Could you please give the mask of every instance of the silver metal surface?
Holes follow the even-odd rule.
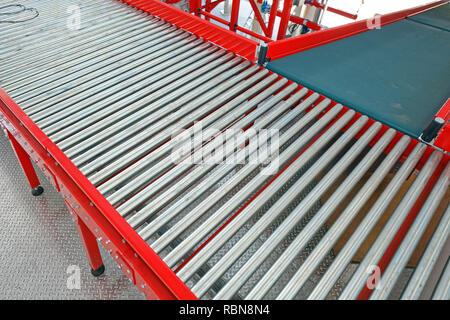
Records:
[[[351,259],[370,230],[375,224],[394,197],[401,186],[417,164],[426,148],[426,145],[417,145],[395,176],[395,177],[382,193],[364,219],[359,225],[357,229],[353,232],[352,236],[344,247],[334,260],[330,269],[325,274],[317,286],[312,294],[321,294],[322,296],[330,290],[332,285],[340,276]]]
[[[375,266],[387,248],[406,217],[410,210],[421,193],[427,182],[443,156],[444,155],[436,150],[429,158],[409,190],[396,209],[392,216],[363,260],[341,295],[339,299],[356,299],[360,292],[367,282],[368,275],[366,270],[371,266]]]
[[[421,298],[423,291],[426,286],[434,267],[438,260],[445,245],[449,243],[450,239],[449,237],[450,233],[450,206],[448,206],[440,221],[439,225],[436,229],[429,243],[418,264],[401,297],[401,299],[408,300],[416,300]]]
[[[374,299],[387,299],[399,276],[402,270],[407,263],[417,244],[424,232],[436,209],[447,191],[450,181],[450,164],[449,162],[435,185],[429,196],[408,232],[390,263],[388,267],[384,272],[380,280],[383,285],[375,289],[369,298]],[[450,281],[447,275],[447,280],[444,276],[443,282]]]
[[[448,262],[447,265],[440,279],[438,284],[432,297],[433,300],[444,300],[448,301],[450,298],[450,265]]]
[[[419,143],[413,149],[412,140],[334,102],[162,20],[115,0],[30,1],[28,5],[41,11],[39,17],[21,25],[0,26],[0,85],[42,130],[68,157],[175,273],[202,299],[317,299],[356,298],[367,282],[366,265],[377,263],[442,159],[449,161],[436,151],[419,173],[408,191],[361,261],[351,260],[397,193],[425,155],[426,146]],[[375,291],[372,298],[387,298],[407,285],[403,298],[418,297],[435,264],[422,260],[415,271],[406,269],[406,264],[426,226],[445,196],[448,186],[448,168],[430,194],[396,255],[383,276],[389,283],[382,292]],[[446,212],[424,254],[425,259],[442,259],[448,232],[448,216]],[[69,25],[68,5],[77,5],[81,10],[81,27],[73,31]],[[433,298],[442,298],[448,294],[447,271],[437,280]],[[345,233],[364,208],[367,212],[350,235]],[[340,251],[335,253],[335,245],[344,235],[348,236]],[[382,184],[390,173],[395,177],[386,186]],[[14,245],[6,255],[14,255]],[[370,209],[365,208],[372,200],[374,204]]]

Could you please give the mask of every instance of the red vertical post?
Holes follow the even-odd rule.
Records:
[[[29,156],[27,153],[11,133],[7,130],[8,137],[24,172],[32,190],[32,193],[35,197],[43,193],[43,189],[40,185],[40,183],[32,164]]]
[[[211,0],[206,0],[205,3],[205,11],[210,12],[211,12],[211,9],[209,8],[211,3]],[[209,21],[211,19],[207,16],[205,16],[205,20]]]
[[[76,217],[76,223],[79,234],[87,257],[91,268],[91,273],[95,276],[100,276],[105,270],[101,255],[99,249],[96,238],[82,220],[82,219],[74,214]]]
[[[194,14],[198,16],[199,14],[199,10],[201,6],[201,0],[189,0],[190,13],[191,12],[195,13]]]
[[[293,2],[293,0],[285,0],[284,3],[282,14],[277,37],[277,40],[281,40],[285,38],[286,33],[288,26],[288,25],[290,18],[290,14]]]
[[[255,1],[253,0],[249,0],[250,3],[254,12],[254,15],[258,22],[263,32],[267,37],[268,34],[267,28],[266,26],[263,18]]]
[[[236,26],[238,22],[239,12],[240,4],[240,0],[233,0],[232,3],[231,15],[230,20],[230,30],[235,31],[236,31]]]
[[[272,38],[274,25],[277,14],[279,2],[279,0],[273,0],[270,12],[267,30],[267,36],[270,38]]]

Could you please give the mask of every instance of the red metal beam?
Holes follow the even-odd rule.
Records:
[[[440,117],[440,118],[444,119],[444,124],[437,137],[434,143],[435,146],[444,150],[448,152],[450,152],[450,122],[449,124],[450,118],[450,97],[436,115],[436,117]]]
[[[301,25],[305,23],[305,19],[303,18],[297,17],[299,16],[290,15],[289,19],[290,21]],[[309,29],[316,30],[316,31],[321,30],[321,26],[311,21],[306,21],[306,24],[305,24]],[[281,17],[282,16],[282,12],[277,10],[276,15]]]
[[[237,31],[240,31],[256,38],[264,41],[267,43],[273,42],[272,41],[271,39],[267,37],[254,32],[245,28],[241,27],[237,25],[236,28]]]
[[[252,61],[256,61],[256,50],[259,43],[236,33],[225,29],[213,23],[172,6],[157,0],[121,0],[141,10],[159,17],[181,28],[218,45],[248,59]]]
[[[353,14],[343,11],[342,10],[327,6],[327,11],[329,11],[336,14],[340,15],[353,20],[356,20],[358,16],[357,14]]]
[[[31,161],[29,156],[26,152],[11,133],[7,130],[7,134],[13,148],[20,164],[32,190],[40,185],[39,180],[34,169]]]
[[[201,0],[189,0],[190,13],[191,12],[192,12],[196,15],[199,15],[199,11],[201,4]]]
[[[119,264],[124,272],[140,290],[144,292],[149,298],[158,299],[196,299],[196,297],[190,290],[136,232],[67,157],[4,91],[0,89],[0,121],[34,160],[41,169],[46,168],[47,177],[51,180],[55,177],[58,188],[66,201],[83,221],[96,238],[101,239],[103,245]]]
[[[346,12],[342,10],[338,9],[328,6],[326,7],[316,1],[312,1],[305,3],[305,4],[313,6],[319,8],[323,10],[325,9],[326,10],[345,17],[355,20],[357,19],[357,15]]]
[[[217,0],[213,2],[212,2],[209,0],[204,4],[206,5],[201,6],[200,9],[204,9],[208,12],[209,12],[214,9],[217,5],[226,0]]]
[[[276,17],[277,11],[278,13],[279,0],[273,0],[270,13],[268,24],[268,37],[272,38],[274,25]]]
[[[208,12],[201,10],[200,9],[200,14],[217,21],[225,25],[229,26],[230,24],[230,22],[214,15]]]
[[[238,25],[238,21],[240,4],[240,0],[233,0],[232,3],[231,13],[230,20],[230,24],[229,26],[230,30],[235,31],[236,31],[236,26]]]
[[[250,4],[251,5],[254,12],[254,15],[260,25],[263,32],[266,36],[270,37],[269,33],[263,18],[259,9],[254,0],[249,0]]]
[[[277,40],[281,40],[285,38],[288,26],[290,19],[293,0],[285,0],[284,2],[283,9],[281,14],[281,18],[278,31]]]
[[[96,238],[83,221],[75,214],[76,223],[79,235],[86,253],[90,266],[93,271],[96,271],[102,267],[103,263],[102,259],[97,242]]]

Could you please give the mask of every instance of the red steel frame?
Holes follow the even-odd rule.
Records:
[[[267,58],[273,60],[287,56],[316,47],[345,38],[370,30],[370,26],[373,25],[371,19],[367,19],[328,29],[322,30],[297,37],[295,37],[278,41],[268,44]],[[380,16],[380,22],[381,26],[385,25],[416,15],[445,4],[450,1],[446,0],[444,1],[438,1],[425,5],[420,6],[383,15]]]
[[[7,131],[15,150],[19,150],[18,156],[27,177],[32,177],[29,184],[33,187],[36,183],[37,178],[29,158],[34,161],[64,198],[77,223],[84,246],[92,269],[96,270],[102,263],[96,239],[101,243],[119,265],[127,277],[150,299],[196,299],[195,295],[188,288],[109,203],[79,170],[66,156],[37,126],[4,91],[0,89],[0,122]]]
[[[40,168],[52,184],[63,197],[77,225],[91,268],[96,270],[103,265],[97,242],[101,244],[119,265],[126,276],[150,299],[198,299],[190,290],[137,233],[70,160],[41,130],[11,98],[0,88],[0,123],[6,131],[32,189],[40,184],[32,165],[32,161]],[[401,242],[417,211],[423,203],[426,195],[418,200],[410,215],[389,249],[385,254],[382,261],[389,261],[393,256],[392,247]],[[196,28],[206,21],[189,15],[193,22],[186,24],[188,18],[177,9],[181,16],[179,20],[169,14],[174,12],[158,5],[145,9],[160,8],[159,12],[149,11],[157,16],[161,13],[173,21],[179,21],[189,28]],[[242,207],[193,254],[194,255],[237,215],[241,212]],[[403,154],[402,160],[406,158],[418,141],[413,140]],[[433,150],[430,146],[416,169],[420,169]],[[400,131],[384,152],[388,153],[402,135]],[[146,0],[142,1],[125,1],[134,5],[145,3],[161,3],[155,0]],[[385,125],[369,145],[374,144],[389,127]],[[258,194],[277,178],[292,162],[291,162],[260,190]],[[375,121],[371,119],[357,137],[357,138]],[[329,126],[349,109],[344,107],[342,111]],[[344,131],[362,114],[358,113],[351,123],[347,125]],[[449,161],[449,156],[445,154],[443,163]],[[243,206],[246,206],[258,196],[256,195]],[[367,293],[363,292],[360,298],[367,298]],[[431,189],[432,180],[427,186],[427,190]],[[337,103],[333,102],[328,108],[332,108]],[[319,101],[326,98],[322,95]],[[289,80],[286,85],[293,83]]]
[[[448,151],[450,151],[450,122],[449,124],[450,118],[450,97],[439,111],[434,118],[438,117],[442,118],[444,120],[444,124],[439,133],[434,143],[435,146],[441,149]]]
[[[313,30],[320,30],[321,28],[318,24],[290,14],[294,0],[286,0],[284,3],[282,12],[278,10],[279,0],[274,0],[270,11],[268,24],[265,23],[256,2],[262,3],[262,0],[249,0],[257,20],[263,32],[262,35],[237,25],[239,13],[240,0],[233,0],[230,18],[230,21],[214,16],[210,12],[216,5],[225,0],[217,0],[212,3],[208,0],[204,6],[201,5],[202,1],[200,0],[189,0],[190,8],[190,12],[198,16],[204,16],[206,20],[213,19],[225,25],[232,31],[240,31],[254,37],[267,43],[272,42],[272,37],[276,15],[280,17],[280,26],[277,37],[278,40],[285,38],[287,27],[289,22],[293,22],[297,24],[304,24],[309,28]],[[337,9],[333,9],[335,13],[340,14],[344,12]]]
[[[197,35],[222,47],[232,51],[241,56],[253,61],[255,61],[256,56],[257,42],[242,36],[232,31],[227,30],[217,25],[174,7],[158,0],[122,0],[122,1],[148,13],[153,14],[187,31]]]

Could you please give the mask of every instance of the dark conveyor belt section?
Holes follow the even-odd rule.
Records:
[[[448,269],[438,268],[438,257],[446,256],[449,231],[448,187],[450,179],[448,157],[363,115],[182,30],[150,14],[141,12],[118,1],[85,0],[80,6],[83,17],[82,29],[67,32],[65,7],[73,2],[60,0],[46,6],[42,1],[29,2],[41,12],[39,17],[27,23],[27,29],[0,27],[1,59],[0,72],[1,86],[54,143],[58,146],[160,257],[202,299],[254,299],[357,298],[367,282],[367,268],[378,263],[403,227],[403,223],[418,202],[423,203],[401,246],[386,270],[386,285],[372,294],[377,298],[448,297]],[[437,269],[442,275],[434,291],[427,293],[425,289],[432,272]],[[189,141],[189,149],[177,148],[182,141]],[[255,141],[266,147],[266,153],[254,147]],[[210,134],[196,135],[199,128],[209,130]],[[419,162],[424,165],[418,173],[414,170]],[[418,252],[422,258],[410,264]],[[320,74],[320,70],[311,71],[311,75]]]
[[[409,17],[408,20],[413,21],[444,30],[446,31],[450,31],[450,4],[446,4],[431,10]]]
[[[417,139],[450,96],[450,86],[448,85],[450,77],[450,34],[446,17],[450,15],[450,5],[444,5],[427,12],[387,25],[305,51],[269,62],[267,68],[291,80],[308,87],[336,101]]]

